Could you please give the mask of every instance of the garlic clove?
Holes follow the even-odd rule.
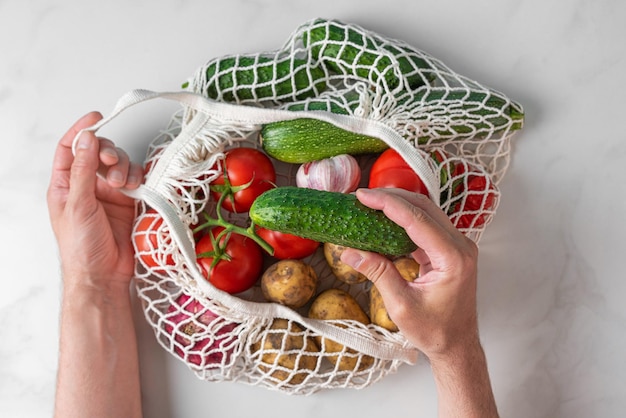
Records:
[[[360,183],[361,175],[361,170],[357,161],[353,156],[346,154],[340,155],[321,160],[306,163],[301,165],[296,174],[296,185],[300,187],[345,193],[349,193],[355,191]]]

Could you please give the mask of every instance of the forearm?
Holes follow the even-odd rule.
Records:
[[[439,400],[439,417],[463,417],[498,418],[498,413],[491,386],[484,352],[477,337],[476,340],[456,350],[452,350],[444,355],[431,358],[431,364],[437,388]]]
[[[129,290],[122,286],[105,292],[92,288],[65,287],[63,292],[59,366],[55,412],[55,417],[141,417],[141,403],[136,339]]]

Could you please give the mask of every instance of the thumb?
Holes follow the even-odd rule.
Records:
[[[365,276],[377,287],[386,303],[392,300],[397,300],[405,294],[408,283],[400,274],[394,265],[392,261],[382,255],[376,253],[347,248],[342,254],[341,261],[350,266]]]
[[[99,165],[99,142],[92,132],[83,132],[78,141],[76,148],[76,154],[72,163],[70,174],[70,187],[68,200],[74,203],[87,203],[87,199],[95,197],[95,192],[97,177],[97,172]]]

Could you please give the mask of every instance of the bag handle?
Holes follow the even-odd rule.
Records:
[[[304,117],[312,118],[324,121],[353,132],[381,139],[400,154],[407,163],[420,177],[426,186],[432,201],[438,202],[440,190],[438,174],[431,169],[425,154],[413,146],[390,126],[382,121],[374,120],[351,115],[337,114],[321,111],[292,111],[280,109],[254,107],[220,102],[206,98],[198,94],[184,91],[174,92],[158,92],[141,89],[136,89],[127,93],[119,99],[112,113],[92,126],[81,131],[74,140],[73,147],[74,151],[79,135],[84,131],[90,131],[95,132],[129,108],[145,101],[161,98],[178,102],[188,109],[195,110],[203,121],[210,120],[222,121],[228,123],[241,123],[251,125],[258,125],[285,120],[291,120]]]

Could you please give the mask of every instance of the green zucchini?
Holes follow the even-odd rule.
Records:
[[[306,60],[289,57],[275,59],[270,57],[254,55],[238,55],[219,58],[212,61],[206,66],[204,77],[204,85],[199,93],[212,99],[238,103],[248,101],[280,100],[289,101],[299,100],[317,96],[326,89],[326,74],[320,67],[310,67]]]
[[[259,196],[254,202],[249,212],[250,218],[254,224],[268,229],[299,236],[321,242],[327,242],[388,255],[404,255],[413,252],[417,247],[409,237],[403,228],[389,219],[383,212],[369,208],[360,203],[354,195],[288,186],[271,189]]]
[[[260,132],[260,141],[265,152],[273,158],[290,163],[303,163],[327,158],[341,154],[350,154],[354,155],[381,152],[388,148],[387,144],[380,139],[347,131],[327,122],[309,118],[301,118],[297,119],[275,122],[264,125]]]

